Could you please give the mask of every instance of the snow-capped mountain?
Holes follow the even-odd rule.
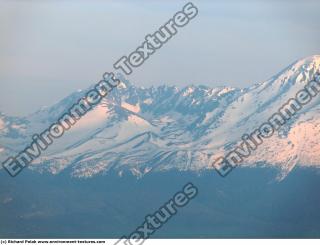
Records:
[[[173,86],[164,86],[147,88],[137,87],[127,82],[122,83],[98,105],[84,116],[75,126],[58,139],[38,158],[32,164],[29,168],[42,172],[47,171],[55,174],[67,169],[71,170],[73,176],[88,177],[114,169],[120,174],[124,171],[129,171],[136,175],[141,176],[151,171],[163,171],[172,169],[198,171],[212,168],[213,160],[225,154],[240,141],[243,134],[252,132],[264,122],[313,78],[320,65],[320,56],[313,56],[294,63],[272,78],[245,89],[226,87],[210,88],[206,86],[190,86],[180,89]],[[242,165],[247,167],[261,165],[278,167],[283,175],[288,174],[295,165],[320,167],[320,114],[319,95],[273,136],[262,144]],[[0,160],[2,161],[24,149],[32,140],[32,135],[41,132],[54,122],[74,103],[85,94],[85,91],[77,91],[53,106],[44,108],[23,118],[11,117],[0,113]]]

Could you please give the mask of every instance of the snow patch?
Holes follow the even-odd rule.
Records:
[[[147,98],[149,99],[145,99],[144,102],[143,100],[144,104],[148,104],[148,105],[152,104],[153,100],[151,98]]]
[[[139,113],[140,111],[140,106],[139,104],[135,105],[130,104],[125,102],[122,102],[121,105],[121,107],[126,109],[130,111],[135,113]]]
[[[184,97],[189,95],[194,92],[194,88],[192,87],[188,87],[185,92],[183,92],[182,96],[184,96]]]

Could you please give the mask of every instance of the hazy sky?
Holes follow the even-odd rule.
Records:
[[[114,62],[122,56],[134,51],[144,40],[145,35],[156,31],[158,27],[171,18],[187,1],[160,0],[156,1],[60,1],[56,0],[38,1],[0,1],[0,110],[10,115],[23,115],[34,111],[44,105],[51,105],[76,90],[97,82],[105,71],[112,71]],[[203,84],[211,86],[225,85],[243,87],[269,78],[297,59],[320,53],[320,1],[281,1],[241,0],[199,1],[192,1],[199,9],[199,15],[194,19],[140,67],[134,70],[133,74],[128,77],[131,82],[145,86],[165,84],[174,84],[180,86],[191,84]]]

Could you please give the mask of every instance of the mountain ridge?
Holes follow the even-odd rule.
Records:
[[[191,85],[180,89],[174,86],[162,86],[146,88],[135,86],[127,81],[122,84],[105,98],[102,102],[84,116],[73,128],[51,145],[47,151],[30,165],[31,169],[41,172],[58,173],[69,167],[74,177],[89,177],[114,169],[121,175],[123,171],[128,170],[139,177],[151,171],[166,171],[172,169],[198,171],[211,168],[212,161],[219,156],[223,155],[241,140],[243,134],[249,132],[265,121],[312,78],[320,65],[320,56],[317,55],[295,62],[268,80],[243,89],[225,86],[214,88]],[[251,167],[263,162],[264,166],[279,167],[281,175],[286,176],[295,165],[320,167],[320,157],[316,153],[319,148],[316,143],[320,141],[319,128],[320,123],[319,110],[319,97],[297,115],[294,121],[283,126],[277,135],[266,141],[242,166]],[[22,149],[31,141],[31,136],[44,130],[70,107],[76,101],[84,95],[86,90],[82,90],[73,93],[52,106],[41,109],[25,117],[10,117],[0,113],[0,159],[2,160]],[[303,143],[312,147],[307,149],[302,144],[301,139],[308,141]],[[282,152],[278,152],[281,145]]]

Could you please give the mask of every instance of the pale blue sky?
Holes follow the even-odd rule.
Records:
[[[74,1],[70,0],[60,1],[49,0],[45,1],[2,1],[0,3],[0,80],[1,84],[0,97],[0,110],[10,115],[23,115],[34,111],[44,105],[51,105],[76,90],[98,82],[103,72],[113,70],[112,64],[123,55],[127,55],[143,42],[146,34],[155,32],[157,28],[173,16],[188,1]],[[320,54],[320,0],[292,1],[261,0],[207,1],[196,0],[192,2],[199,8],[199,14],[172,39],[140,67],[135,69],[129,80],[138,85],[148,86],[164,84],[174,84],[181,86],[192,84],[203,84],[213,86],[225,85],[243,87],[267,79],[297,59],[315,54]]]

